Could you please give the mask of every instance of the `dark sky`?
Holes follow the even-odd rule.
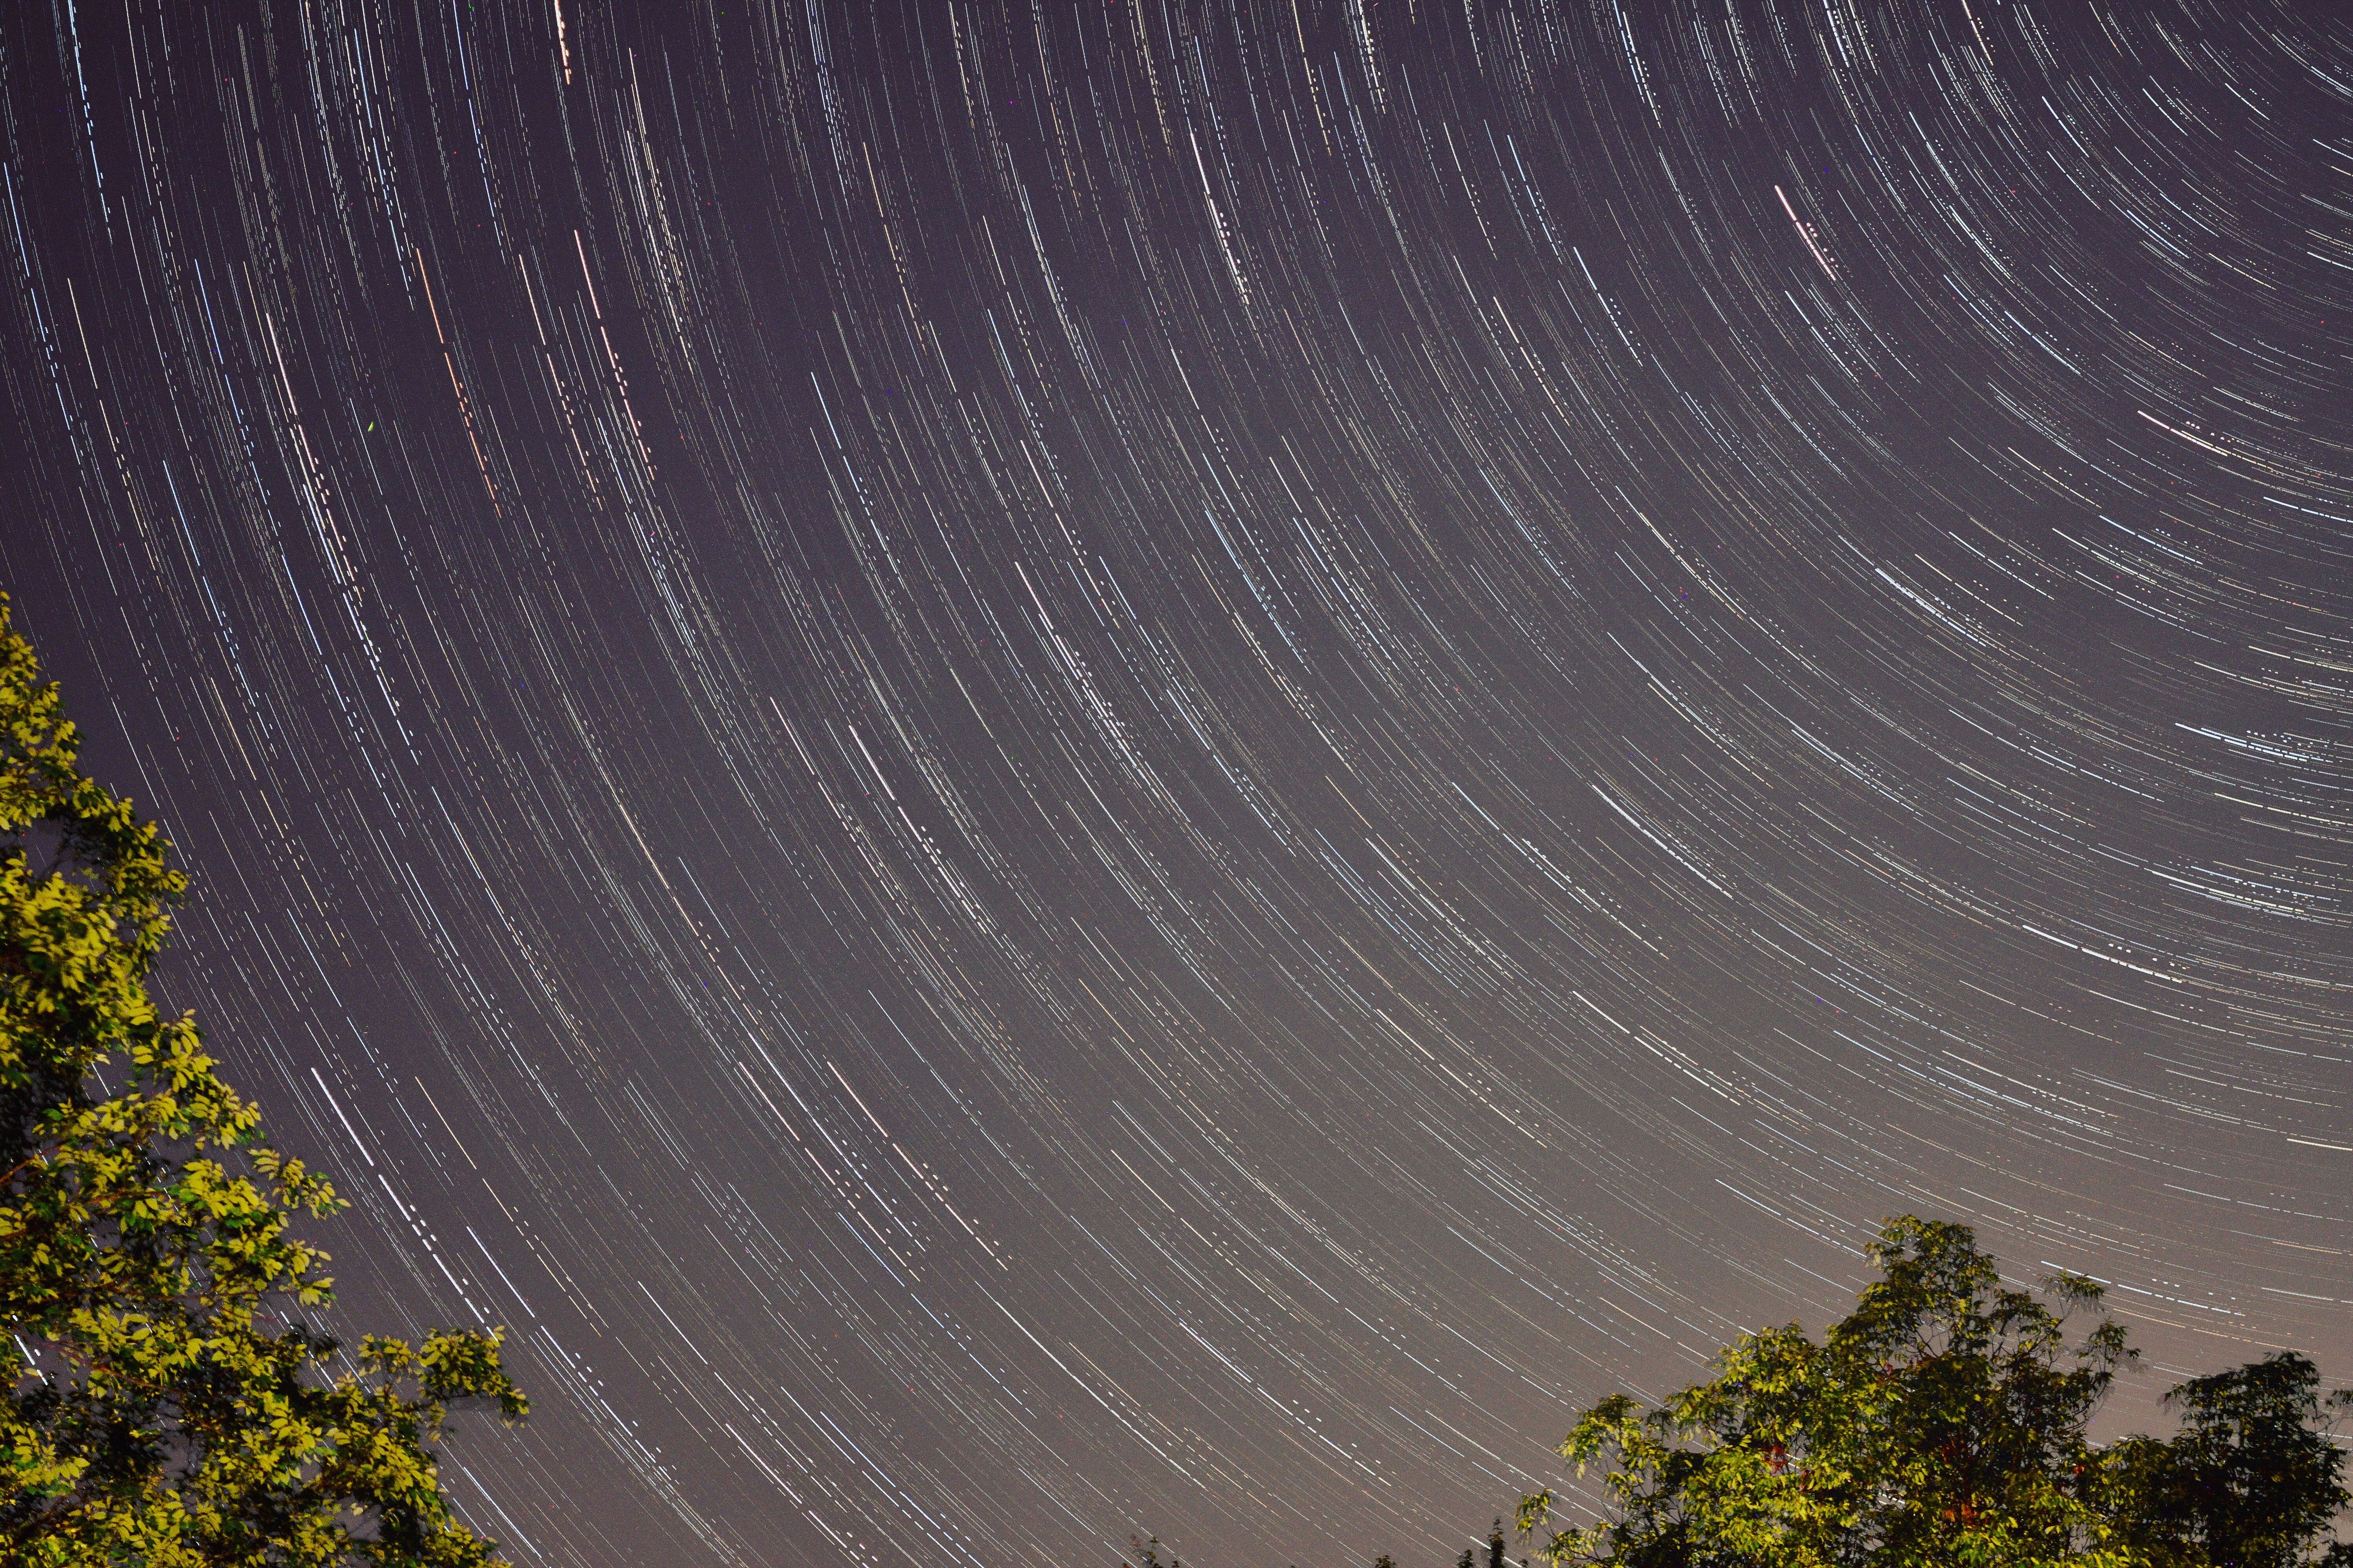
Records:
[[[111,6],[26,0],[0,20],[0,253],[8,414],[0,572],[111,780],[166,822],[201,880],[167,977],[277,1129],[354,1202],[332,1241],[355,1325],[509,1324],[533,1422],[460,1431],[452,1489],[520,1564],[1110,1564],[1136,1529],[1208,1565],[1442,1561],[1531,1485],[1581,1402],[1687,1382],[1738,1328],[1839,1311],[1883,1215],[1967,1218],[2021,1279],[2063,1266],[2099,1277],[2154,1363],[2114,1410],[2137,1425],[2173,1377],[2294,1344],[2353,1374],[2353,31],[2337,5],[1978,0],[311,0]]]

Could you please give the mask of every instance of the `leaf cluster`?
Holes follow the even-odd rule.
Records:
[[[343,1206],[327,1183],[263,1141],[258,1110],[220,1079],[192,1016],[164,1016],[145,986],[186,886],[158,828],[78,768],[75,732],[0,595],[0,1300],[1,1461],[12,1483],[0,1503],[0,1560],[20,1563],[489,1565],[495,1552],[453,1517],[432,1456],[452,1401],[487,1401],[510,1421],[525,1414],[525,1399],[501,1368],[497,1333],[437,1332],[419,1346],[371,1337],[353,1354],[287,1315],[330,1303],[324,1255],[289,1228],[299,1215],[325,1215]]]
[[[1548,1562],[1644,1568],[2285,1568],[2312,1560],[2353,1568],[2353,1556],[2323,1538],[2346,1500],[2311,1362],[2288,1354],[2185,1385],[2171,1396],[2188,1420],[2174,1440],[2137,1437],[2104,1448],[2090,1442],[2086,1427],[2118,1373],[2137,1359],[2119,1326],[2099,1315],[2099,1286],[2063,1273],[2034,1292],[2006,1286],[1968,1227],[1905,1215],[1886,1222],[1872,1252],[1882,1277],[1819,1342],[1795,1324],[1742,1336],[1719,1355],[1713,1376],[1648,1409],[1619,1394],[1586,1410],[1560,1448],[1580,1474],[1599,1465],[1609,1517],[1579,1527],[1556,1528],[1556,1497],[1546,1490],[1522,1500],[1517,1523]],[[2079,1338],[2068,1331],[2078,1313],[2094,1320]]]
[[[2184,1384],[2169,1392],[2167,1402],[2183,1414],[2182,1430],[2168,1443],[2139,1436],[2121,1440],[2107,1455],[2109,1482],[2122,1535],[2155,1568],[2194,1568],[2210,1563],[2239,1568],[2288,1568],[2313,1560],[2336,1568],[2353,1568],[2353,1545],[2328,1541],[2325,1534],[2352,1498],[2341,1481],[2343,1457],[2329,1428],[2353,1409],[2353,1390],[2322,1396],[2316,1366],[2300,1354],[2274,1354],[2258,1362]]]

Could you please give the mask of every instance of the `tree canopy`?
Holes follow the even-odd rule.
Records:
[[[2120,1327],[2101,1314],[2098,1284],[2062,1273],[2033,1292],[2007,1285],[1967,1226],[1904,1216],[1887,1222],[1872,1251],[1882,1276],[1819,1342],[1795,1324],[1742,1336],[1718,1356],[1714,1375],[1647,1409],[1618,1394],[1586,1410],[1559,1449],[1582,1473],[1598,1465],[1609,1515],[1581,1527],[1556,1528],[1557,1500],[1549,1489],[1522,1500],[1518,1522],[1547,1562],[1644,1568],[2287,1568],[2310,1563],[2353,1568],[2353,1549],[2331,1541],[2328,1530],[2348,1500],[2327,1420],[2353,1407],[2353,1394],[2321,1395],[2315,1364],[2289,1352],[2179,1386],[2168,1399],[2185,1417],[2178,1436],[2094,1445],[2086,1428],[2117,1373],[2137,1358]]]
[[[418,1345],[372,1336],[350,1352],[304,1321],[330,1304],[325,1255],[290,1228],[298,1215],[325,1215],[343,1206],[327,1183],[263,1139],[259,1110],[221,1079],[192,1016],[165,1016],[146,984],[187,883],[159,828],[78,768],[76,732],[0,595],[0,1321],[7,1400],[0,1408],[0,1458],[13,1482],[0,1506],[0,1561],[15,1563],[480,1568],[501,1560],[452,1513],[433,1454],[452,1401],[481,1401],[519,1420],[526,1401],[501,1367],[498,1332],[435,1332]]]

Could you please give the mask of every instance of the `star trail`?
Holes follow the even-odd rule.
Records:
[[[91,767],[165,823],[199,882],[165,977],[276,1131],[354,1204],[326,1237],[352,1327],[507,1326],[532,1423],[468,1419],[449,1449],[453,1495],[518,1564],[1114,1564],[1137,1531],[1204,1564],[1449,1561],[1520,1492],[1560,1478],[1550,1450],[1583,1403],[1684,1384],[1738,1330],[1841,1311],[1883,1214],[1967,1219],[2021,1279],[2062,1267],[2097,1277],[2153,1363],[2114,1415],[2146,1424],[2163,1384],[2291,1345],[2353,1375],[2353,28],[2327,5],[1974,0],[498,0],[27,1],[0,18],[0,257],[9,416],[0,578],[88,734]]]

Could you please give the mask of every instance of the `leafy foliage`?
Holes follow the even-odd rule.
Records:
[[[0,595],[0,1368],[10,1392],[0,1410],[0,1460],[12,1482],[0,1505],[0,1560],[22,1564],[380,1564],[386,1568],[482,1568],[500,1560],[451,1514],[432,1455],[451,1401],[484,1400],[515,1421],[527,1403],[501,1368],[497,1333],[437,1332],[419,1346],[371,1336],[354,1356],[283,1313],[328,1304],[325,1256],[289,1230],[297,1215],[324,1215],[343,1206],[325,1182],[263,1141],[258,1110],[218,1078],[192,1016],[163,1016],[144,984],[186,886],[158,828],[77,768],[76,734]]]
[[[2314,1544],[2352,1499],[2340,1480],[2342,1457],[2323,1425],[2327,1416],[2353,1410],[2353,1391],[2321,1397],[2316,1368],[2304,1356],[2284,1353],[2180,1385],[2167,1399],[2184,1415],[2183,1430],[2168,1443],[2134,1436],[2116,1445],[2111,1455],[2113,1483],[2125,1537],[2159,1568],[2211,1563],[2241,1568],[2287,1568],[2308,1560]],[[2353,1568],[2353,1546],[2332,1542],[2322,1561],[2337,1568]]]
[[[2043,1297],[2005,1286],[1967,1227],[1905,1216],[1887,1222],[1873,1252],[1883,1277],[1819,1342],[1796,1325],[1745,1335],[1720,1354],[1715,1376],[1646,1411],[1619,1394],[1587,1410],[1560,1448],[1580,1473],[1598,1462],[1612,1517],[1582,1528],[1554,1530],[1556,1498],[1547,1490],[1522,1500],[1517,1523],[1551,1563],[1607,1563],[1630,1568],[1906,1568],[2035,1565],[2061,1568],[2280,1568],[2315,1561],[2353,1568],[2353,1552],[2325,1539],[2346,1499],[2311,1362],[2289,1354],[2183,1385],[2170,1397],[2187,1415],[2186,1429],[2169,1443],[2137,1437],[2102,1449],[2085,1429],[2117,1372],[2136,1359],[2120,1327],[2096,1316],[2101,1292],[2093,1281],[2063,1274],[2045,1282]],[[2067,1319],[2082,1310],[2097,1321],[2071,1341]]]

